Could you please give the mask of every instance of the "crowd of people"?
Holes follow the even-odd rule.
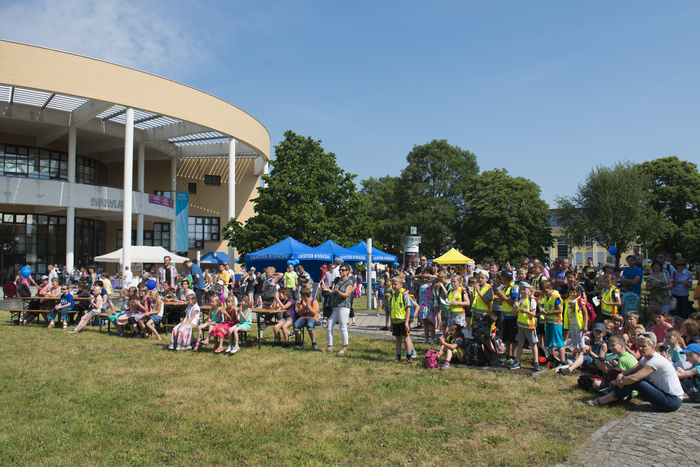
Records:
[[[591,386],[609,390],[590,404],[601,405],[638,394],[661,410],[677,410],[683,393],[682,380],[696,388],[700,361],[700,314],[694,311],[689,295],[694,279],[682,257],[671,257],[660,251],[646,276],[639,258],[632,254],[626,258],[627,267],[620,269],[609,263],[596,266],[591,262],[576,271],[564,257],[547,266],[538,259],[523,258],[518,269],[509,261],[502,266],[489,258],[459,266],[438,265],[421,256],[419,266],[384,270],[374,293],[379,309],[387,318],[383,330],[391,330],[396,346],[395,363],[411,364],[416,355],[410,331],[423,329],[424,343],[437,347],[434,355],[444,371],[454,364],[502,364],[513,370],[521,368],[525,346],[531,349],[532,367],[536,372],[546,365],[565,375],[582,370],[596,375]],[[316,328],[322,326],[326,332],[326,352],[334,352],[334,325],[339,324],[341,336],[340,356],[348,352],[348,326],[354,318],[353,299],[360,295],[362,279],[349,265],[337,260],[322,267],[316,281],[301,265],[288,265],[283,273],[270,266],[263,271],[243,268],[238,276],[224,263],[215,271],[204,270],[189,260],[184,263],[185,271],[179,272],[167,256],[162,267],[130,280],[126,270],[119,304],[115,307],[109,277],[90,266],[77,282],[76,296],[86,300],[73,300],[73,284],[45,275],[37,285],[37,295],[49,299],[29,304],[31,310],[44,310],[51,329],[59,319],[67,330],[66,313],[83,304],[84,316],[71,332],[78,333],[95,317],[105,312],[123,337],[129,326],[131,336],[162,339],[157,330],[168,306],[183,312],[171,335],[170,349],[195,351],[214,340],[214,353],[235,353],[239,351],[239,333],[251,329],[253,308],[261,308],[265,323],[274,321],[274,342],[289,348],[293,336],[297,347],[303,347],[300,333],[307,329],[313,349],[317,349]],[[37,317],[37,311],[30,311],[20,318],[20,324],[27,324]],[[642,310],[641,285],[645,282],[649,306]],[[209,319],[203,318],[201,305],[209,305]],[[700,285],[691,296],[696,303],[700,298]],[[258,331],[262,340],[265,326]],[[23,283],[33,282],[30,275]]]

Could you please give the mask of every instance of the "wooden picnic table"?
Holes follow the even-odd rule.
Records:
[[[281,312],[281,310],[270,309],[260,308],[251,308],[251,312],[256,313],[257,319],[257,327],[258,325],[257,333],[258,345],[259,351],[261,348],[261,340],[262,342],[260,330],[261,324],[261,315],[265,314],[268,315],[274,315]]]

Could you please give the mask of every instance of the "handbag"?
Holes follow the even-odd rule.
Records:
[[[676,297],[672,295],[671,298],[670,307],[669,305],[669,310],[675,310],[677,307],[677,301]]]

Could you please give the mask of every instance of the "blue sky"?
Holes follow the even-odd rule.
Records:
[[[235,104],[261,121],[270,132],[273,146],[287,129],[322,140],[325,150],[335,152],[340,166],[364,180],[370,176],[398,175],[405,166],[405,156],[414,146],[439,138],[476,154],[481,171],[505,167],[512,175],[527,177],[540,185],[543,197],[552,207],[557,196],[570,196],[592,167],[627,160],[638,162],[671,155],[699,163],[697,138],[700,120],[700,4],[693,2],[484,2],[194,1],[123,1],[103,4],[86,0],[3,1],[0,5],[4,26],[0,37],[95,57],[153,73],[190,85]]]

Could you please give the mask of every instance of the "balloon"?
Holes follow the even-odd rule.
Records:
[[[344,261],[341,257],[341,265],[342,263],[343,265]]]
[[[300,261],[298,260],[294,260],[294,264],[295,266],[300,264]]]
[[[292,260],[288,260],[287,263],[287,265],[294,265],[294,261]]]
[[[395,267],[399,267],[399,263],[398,262],[394,262],[393,264]]]
[[[155,280],[152,279],[148,280],[146,284],[148,289],[148,290],[152,290],[156,289],[157,284]]]
[[[614,257],[616,255],[617,251],[617,250],[616,246],[611,246],[609,250],[609,254]]]
[[[20,269],[20,273],[21,277],[26,279],[31,275],[32,271],[30,267],[29,266],[25,266]]]

